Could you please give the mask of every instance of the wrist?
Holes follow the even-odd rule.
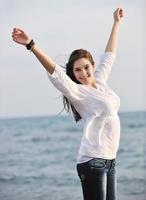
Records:
[[[115,20],[113,24],[113,26],[119,28],[120,26],[120,21]]]
[[[119,24],[120,22],[121,21],[116,19],[115,18],[114,23]]]
[[[114,23],[116,24],[120,24],[121,20],[122,19],[114,19]]]
[[[35,43],[33,39],[31,39],[29,43],[25,45],[27,49],[28,50],[32,51],[33,47],[34,47]]]

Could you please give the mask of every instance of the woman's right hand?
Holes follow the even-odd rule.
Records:
[[[18,28],[14,28],[12,33],[12,37],[15,42],[19,44],[26,45],[30,43],[31,39],[31,38],[27,33],[22,30]]]

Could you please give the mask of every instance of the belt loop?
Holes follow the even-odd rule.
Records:
[[[114,159],[112,159],[111,166],[113,166]]]
[[[113,164],[114,159],[110,160],[111,162],[110,163],[110,167],[109,172],[112,170]]]

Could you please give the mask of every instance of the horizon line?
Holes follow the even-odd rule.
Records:
[[[73,117],[71,114],[67,113],[62,113],[64,114],[59,113],[58,114],[54,114],[42,115],[34,115],[20,116],[12,116],[4,117],[0,117],[0,120],[10,120],[25,119],[40,118],[55,117],[64,117],[68,116],[69,117]],[[146,110],[130,110],[128,111],[122,111],[118,112],[119,116],[120,114],[133,113],[145,113],[146,111]]]

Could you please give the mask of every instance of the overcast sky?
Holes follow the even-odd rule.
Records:
[[[34,55],[21,46],[13,42],[11,38],[11,32],[14,27],[20,27],[27,31],[41,48],[58,63],[65,64],[69,55],[74,49],[81,48],[85,48],[91,52],[97,64],[100,56],[103,52],[110,33],[113,22],[113,11],[118,7],[122,7],[125,12],[125,16],[122,20],[120,31],[117,55],[108,84],[121,97],[121,106],[120,111],[125,111],[146,110],[146,81],[145,77],[146,71],[146,41],[145,36],[146,32],[144,19],[146,3],[142,0],[85,0],[24,0],[26,1],[14,0],[10,1],[6,0],[1,0],[0,25],[1,23],[0,50],[0,118],[14,117],[33,116],[50,115],[59,113],[62,108],[62,94],[56,90],[49,81],[45,71],[37,60]]]

